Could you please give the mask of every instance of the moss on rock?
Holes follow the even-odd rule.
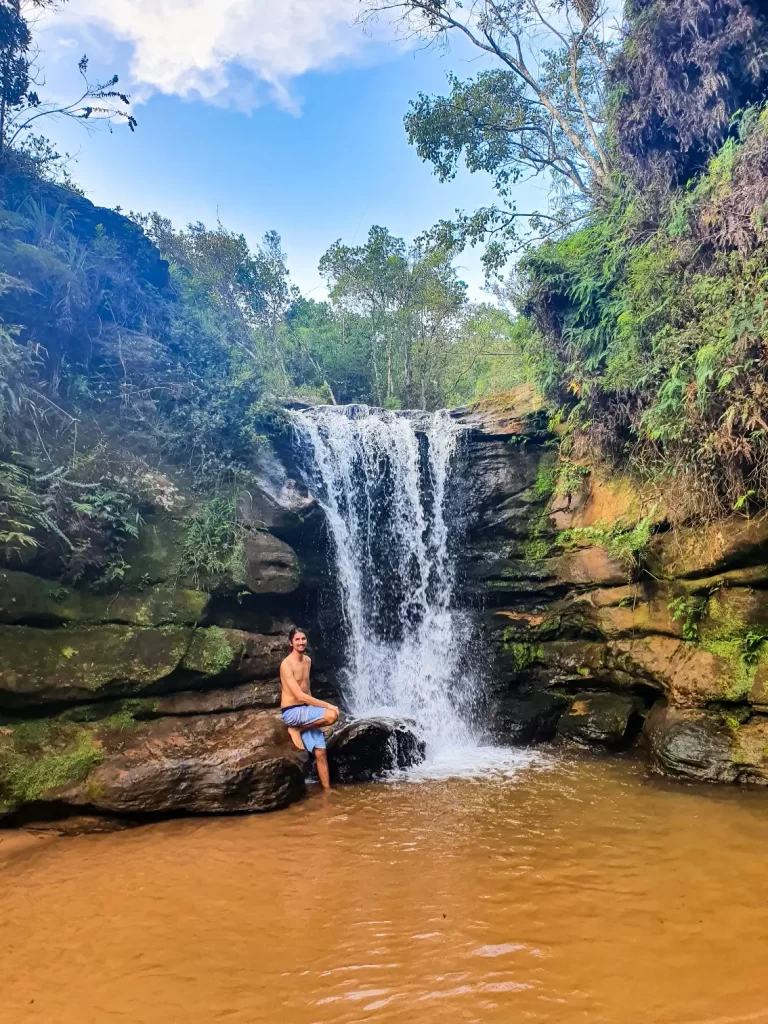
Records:
[[[93,766],[102,759],[102,749],[92,730],[84,726],[47,719],[22,722],[14,726],[5,726],[0,731],[0,813],[6,813],[23,804],[52,798],[57,790],[84,780]]]
[[[188,650],[193,631],[183,627],[146,628],[109,625],[107,626],[59,629],[41,629],[23,626],[0,626],[0,703],[15,705],[39,701],[88,700],[99,694],[130,695],[155,684],[176,670]]]
[[[215,676],[235,667],[244,650],[244,645],[236,631],[228,631],[216,626],[196,630],[183,660],[182,667],[189,671]]]
[[[195,590],[171,586],[153,586],[142,589],[123,589],[118,594],[101,595],[63,585],[59,582],[24,572],[2,569],[0,573],[0,622],[7,624],[67,624],[72,623],[93,624],[108,623],[150,626],[168,624],[195,624],[202,618],[208,598],[208,594]]]

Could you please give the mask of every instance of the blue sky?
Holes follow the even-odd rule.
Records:
[[[89,136],[75,126],[61,123],[46,130],[60,145],[79,154],[72,173],[95,203],[147,212],[156,209],[179,224],[200,220],[212,225],[218,216],[229,229],[243,231],[252,244],[272,227],[281,234],[294,281],[316,299],[326,294],[316,268],[319,258],[334,240],[362,243],[371,224],[380,224],[409,239],[459,207],[470,210],[493,201],[490,178],[461,172],[455,181],[442,185],[407,143],[401,118],[418,91],[442,92],[449,69],[467,77],[479,68],[466,51],[426,51],[397,44],[393,27],[380,24],[371,37],[350,22],[351,0],[215,0],[151,0],[72,0],[38,32],[49,89],[72,95],[75,65],[83,52],[90,54],[92,74],[120,73],[121,83],[140,99],[134,111],[140,122],[135,135],[122,128]],[[456,261],[475,298],[483,298],[479,253],[470,251]],[[199,8],[200,21],[189,23],[189,8]]]

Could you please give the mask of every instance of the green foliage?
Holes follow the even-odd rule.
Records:
[[[430,41],[456,37],[475,46],[478,56],[491,65],[465,82],[450,74],[448,95],[432,97],[420,93],[404,119],[408,136],[422,158],[432,163],[440,180],[453,178],[462,162],[471,171],[491,174],[499,203],[436,225],[430,236],[441,244],[450,246],[487,242],[483,260],[489,274],[499,271],[513,250],[559,234],[583,214],[590,198],[609,183],[608,154],[604,130],[605,116],[604,74],[613,48],[614,33],[608,29],[606,8],[576,0],[560,0],[549,9],[531,0],[509,0],[468,4],[458,0],[403,0],[397,4],[409,29]],[[532,177],[540,177],[549,195],[540,209],[518,210],[516,203],[516,185]],[[363,0],[370,11],[392,8],[381,0]]]
[[[41,120],[47,118],[58,120],[65,118],[85,123],[100,120],[109,122],[122,121],[133,131],[138,123],[129,111],[130,98],[114,87],[119,83],[116,75],[103,82],[90,81],[88,77],[88,58],[83,55],[77,66],[82,81],[81,94],[69,103],[58,100],[46,101],[38,90],[44,82],[34,61],[36,55],[33,43],[30,16],[37,10],[55,10],[57,0],[4,0],[0,10],[0,126],[0,163],[12,159]]]
[[[184,535],[177,572],[178,577],[190,575],[197,587],[218,577],[227,576],[233,581],[242,583],[245,579],[244,546],[245,529],[238,517],[236,494],[218,494],[197,507],[186,520]]]
[[[410,247],[383,227],[371,227],[366,244],[355,248],[336,242],[321,259],[320,270],[332,289],[331,294],[340,317],[351,316],[359,318],[367,336],[367,367],[371,390],[378,405],[382,405],[389,399],[396,398],[406,407],[434,408],[442,397],[438,382],[449,359],[466,299],[466,286],[459,279],[451,263],[452,252],[418,243]]]
[[[629,524],[621,519],[610,525],[599,523],[593,526],[575,527],[561,532],[558,537],[558,543],[567,546],[586,543],[603,547],[611,558],[622,563],[632,574],[636,574],[644,565],[647,549],[657,521],[656,515],[652,513],[634,524]]]
[[[668,604],[668,608],[672,615],[673,620],[681,620],[682,624],[681,629],[683,639],[689,641],[697,641],[699,631],[699,622],[706,609],[706,599],[698,596],[690,595],[683,595],[671,600]]]
[[[742,639],[742,650],[741,657],[745,664],[752,666],[756,665],[760,660],[764,642],[768,639],[768,633],[762,631],[749,629],[744,635]]]
[[[511,629],[505,629],[502,635],[502,644],[504,652],[511,660],[514,672],[521,673],[543,658],[543,650],[540,645],[522,642],[515,639],[516,633]]]
[[[764,354],[768,339],[768,251],[757,214],[767,196],[768,166],[764,156],[768,119],[749,110],[742,119],[743,141],[730,138],[702,177],[675,195],[658,225],[649,229],[645,199],[621,183],[610,206],[594,212],[587,226],[556,243],[546,244],[522,260],[520,278],[524,311],[535,325],[531,345],[540,355],[528,360],[532,379],[568,423],[570,452],[580,461],[607,458],[612,464],[627,465],[644,478],[661,481],[672,521],[707,519],[735,509],[745,511],[768,502],[768,378]]]
[[[0,461],[0,550],[8,554],[19,554],[25,549],[38,547],[40,534],[53,533],[61,535],[50,513],[45,507],[33,488],[30,475],[18,466]]]
[[[102,754],[91,731],[75,725],[67,725],[48,719],[23,722],[2,731],[7,734],[0,739],[0,807],[10,808],[46,797],[52,790],[82,781],[93,767],[100,761]]]

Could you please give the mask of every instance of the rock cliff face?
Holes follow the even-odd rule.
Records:
[[[652,766],[662,772],[691,779],[768,783],[768,520],[738,517],[706,528],[669,531],[656,518],[653,500],[620,477],[601,480],[589,475],[571,497],[557,492],[552,442],[541,416],[523,394],[503,408],[493,406],[455,413],[470,429],[464,452],[464,501],[473,513],[465,570],[467,599],[479,605],[495,652],[491,683],[492,719],[498,737],[526,743],[560,738],[611,749],[627,748],[640,736]]]
[[[181,811],[210,812],[266,810],[284,806],[303,795],[307,758],[293,747],[278,717],[280,661],[286,652],[285,635],[292,621],[316,621],[319,579],[307,565],[323,561],[314,548],[320,542],[312,503],[273,455],[263,456],[258,485],[241,494],[239,514],[245,528],[241,571],[234,580],[225,574],[202,590],[189,578],[179,578],[178,553],[194,498],[182,493],[176,480],[173,492],[181,495],[174,511],[148,515],[136,541],[125,552],[127,571],[118,588],[102,592],[86,586],[73,587],[48,574],[45,557],[0,565],[0,813],[5,821],[85,807],[104,813],[136,816]],[[317,660],[319,688],[325,683],[322,650]]]
[[[258,477],[238,499],[239,517],[245,528],[242,565],[236,579],[225,574],[202,589],[179,573],[177,555],[194,497],[182,494],[174,510],[148,514],[137,540],[125,549],[126,577],[111,591],[69,586],[53,575],[44,556],[0,566],[0,820],[6,823],[72,813],[140,817],[178,812],[262,811],[282,807],[303,795],[308,758],[291,745],[278,717],[278,671],[290,622],[304,624],[314,642],[316,689],[330,694],[338,636],[321,514],[298,484],[288,450],[260,457]],[[501,406],[486,405],[454,413],[465,427],[454,497],[468,525],[461,560],[462,600],[477,609],[489,654],[489,726],[501,743],[553,741],[622,751],[640,741],[655,770],[695,780],[768,783],[768,519],[734,519],[702,530],[665,531],[650,499],[621,478],[584,477],[569,497],[556,489],[556,440],[548,433],[546,417],[523,391]],[[329,744],[338,779],[374,778],[385,764],[423,758],[423,745],[404,725],[382,721],[347,725]]]

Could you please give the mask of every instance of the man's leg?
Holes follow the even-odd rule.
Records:
[[[330,783],[327,753],[325,747],[316,747],[313,752],[314,753],[318,777],[321,787],[326,791],[331,789]]]
[[[330,709],[326,709],[322,718],[298,727],[301,732],[310,729],[320,729],[329,727],[335,723],[339,717],[337,711]]]

